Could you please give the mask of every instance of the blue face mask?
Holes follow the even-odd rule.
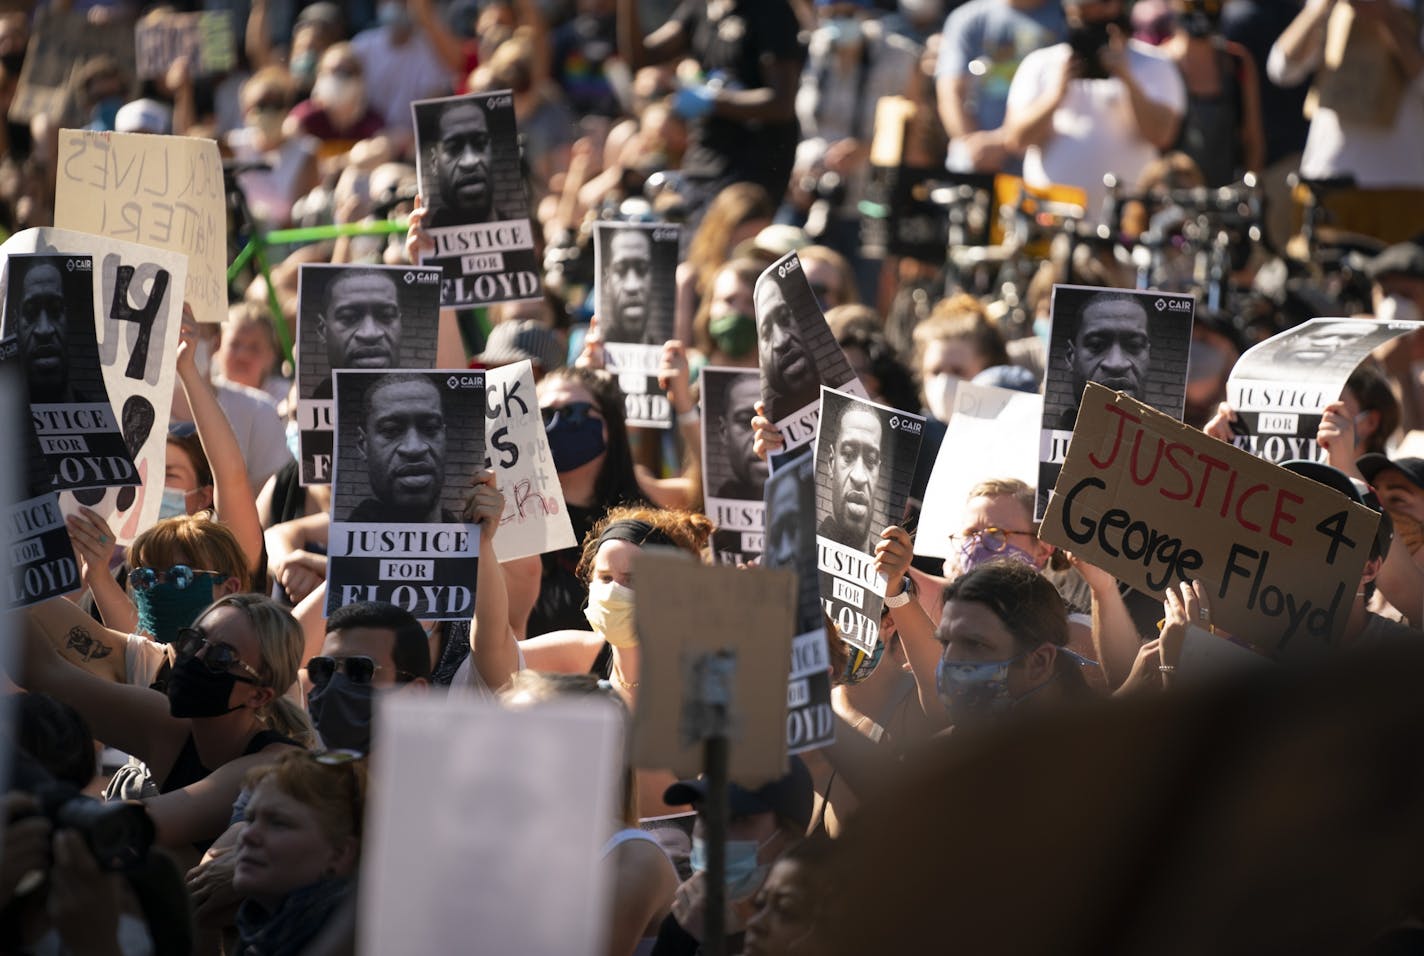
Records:
[[[556,471],[562,473],[570,471],[594,460],[607,449],[603,433],[603,422],[589,414],[585,403],[571,403],[567,408],[545,410],[546,434]]]
[[[159,515],[160,520],[187,514],[186,500],[187,494],[180,489],[164,488],[162,494]]]
[[[214,599],[214,581],[212,575],[196,574],[186,587],[180,588],[170,582],[159,582],[145,589],[132,591],[132,597],[137,613],[139,630],[151,634],[157,643],[168,644],[176,640],[179,629],[191,626]]]
[[[113,131],[118,110],[124,105],[124,98],[119,96],[105,98],[95,105],[92,117],[92,123],[99,129]]]
[[[1010,667],[1020,658],[1016,657],[1009,660],[993,662],[972,662],[940,660],[936,670],[936,686],[939,698],[947,710],[952,724],[956,726],[982,722],[1007,712],[1015,702],[1008,690],[1008,678]]]
[[[759,889],[770,869],[770,864],[758,863],[758,854],[764,845],[748,840],[728,840],[726,844],[725,884],[728,898],[735,901],[748,898]],[[694,835],[692,839],[692,848],[689,862],[693,872],[705,872],[707,868],[707,845],[702,837]]]

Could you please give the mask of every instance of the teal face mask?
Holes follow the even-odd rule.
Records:
[[[728,840],[726,844],[725,884],[728,898],[735,901],[749,897],[759,889],[770,869],[770,864],[758,863],[758,854],[763,845],[749,840]],[[689,862],[693,872],[705,872],[707,868],[707,850],[705,839],[694,834]]]
[[[157,572],[142,567],[131,572],[132,581],[131,592],[137,613],[139,631],[149,633],[158,643],[169,644],[176,640],[179,629],[191,626],[214,600],[215,574],[211,572],[193,571],[183,566],[176,566],[168,572]]]
[[[757,334],[755,318],[739,312],[732,312],[711,319],[708,327],[710,336],[716,348],[729,357],[738,358],[747,354],[756,346]]]

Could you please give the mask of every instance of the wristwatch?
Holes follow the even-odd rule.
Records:
[[[884,605],[892,609],[901,607],[911,602],[913,598],[909,586],[909,576],[905,574],[902,584],[901,592],[894,596],[887,596],[884,600]]]

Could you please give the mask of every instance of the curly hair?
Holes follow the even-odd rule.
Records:
[[[642,522],[652,527],[652,531],[668,538],[678,547],[699,558],[707,545],[714,527],[713,523],[706,515],[693,511],[624,506],[612,509],[595,524],[584,541],[581,556],[574,573],[587,585],[590,581],[596,556],[604,532],[610,527],[620,522]]]

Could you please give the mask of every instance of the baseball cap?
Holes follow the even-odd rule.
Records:
[[[493,326],[486,341],[485,349],[476,359],[482,366],[491,367],[509,364],[527,359],[541,370],[547,372],[565,365],[565,349],[551,330],[534,320],[525,319],[501,322]]]
[[[744,816],[771,812],[795,822],[804,829],[810,827],[814,800],[814,786],[808,769],[800,758],[793,755],[790,759],[790,770],[786,775],[755,790],[750,790],[731,783],[728,788],[728,804],[730,816]],[[707,794],[707,782],[705,776],[694,779],[680,781],[668,787],[664,794],[664,801],[671,806],[690,804],[699,809]]]
[[[139,99],[124,104],[115,114],[114,127],[116,132],[130,133],[171,134],[172,112],[170,107],[156,99]]]
[[[1424,279],[1424,245],[1410,241],[1389,246],[1369,261],[1366,271],[1372,280],[1377,280],[1382,276],[1391,274],[1420,279]]]
[[[1413,484],[1424,490],[1424,459],[1408,457],[1392,460],[1380,453],[1369,453],[1357,459],[1356,466],[1369,482],[1374,483],[1377,475],[1390,468],[1398,470]]]
[[[1379,513],[1380,520],[1376,533],[1376,549],[1381,556],[1387,555],[1393,538],[1393,528],[1392,521],[1373,492],[1356,480],[1330,465],[1310,460],[1301,459],[1283,462],[1281,466],[1289,471],[1324,485],[1344,495],[1353,501]],[[1364,464],[1366,458],[1382,459],[1388,467],[1389,461],[1384,455],[1370,454],[1357,461],[1357,468],[1372,482],[1374,477]],[[1413,459],[1402,460],[1417,462],[1424,470],[1424,460]],[[1420,483],[1418,479],[1411,478],[1415,483]],[[1373,473],[1383,469],[1378,467]]]

